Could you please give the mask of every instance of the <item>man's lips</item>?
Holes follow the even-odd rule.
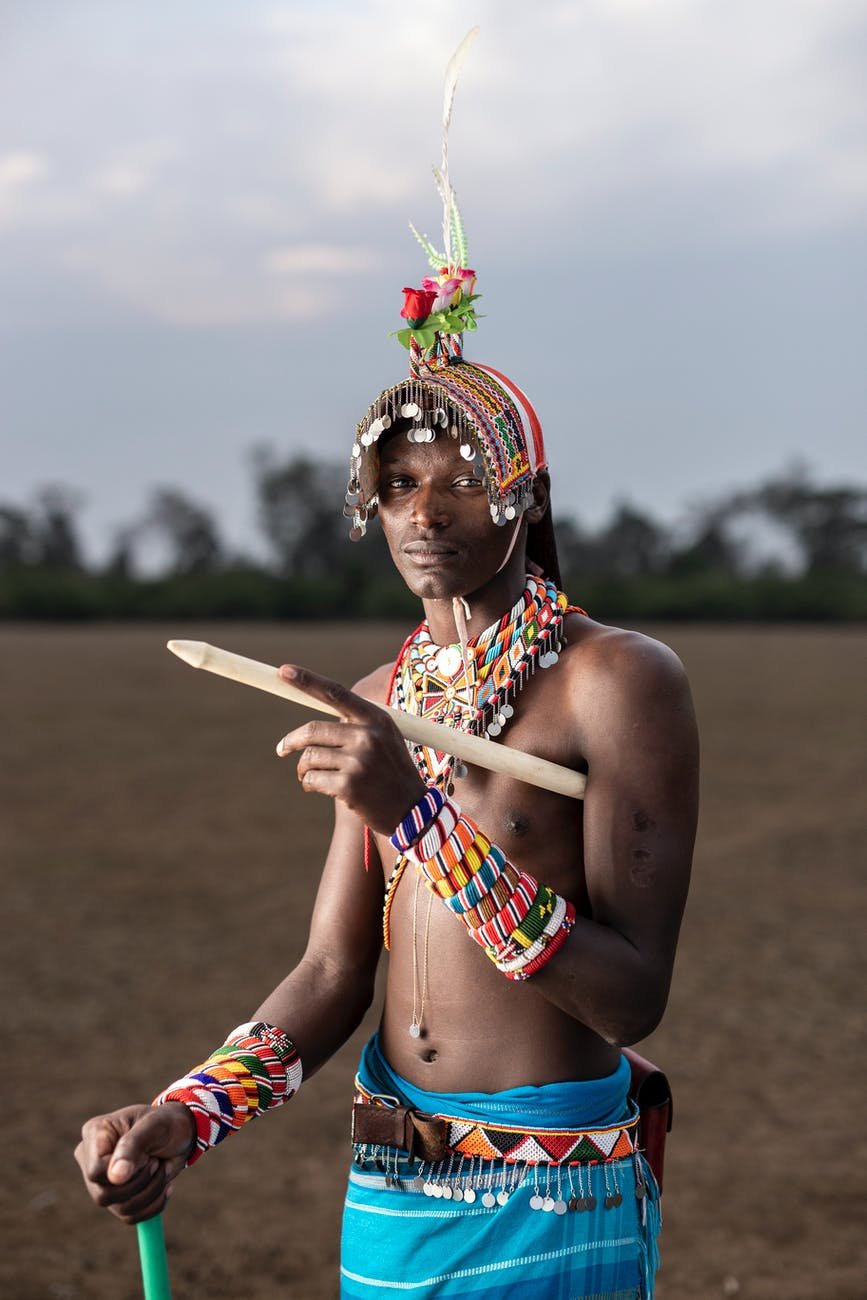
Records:
[[[418,539],[408,543],[403,547],[403,551],[414,563],[422,565],[436,565],[456,556],[459,550],[456,546],[440,541]]]

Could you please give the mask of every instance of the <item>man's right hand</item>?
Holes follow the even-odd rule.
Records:
[[[189,1108],[177,1101],[154,1107],[142,1104],[129,1106],[89,1120],[82,1127],[82,1138],[74,1153],[91,1199],[129,1225],[155,1216],[162,1211],[171,1192],[170,1183],[184,1167],[195,1141],[195,1120]]]

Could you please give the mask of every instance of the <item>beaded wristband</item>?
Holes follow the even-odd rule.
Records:
[[[208,1059],[184,1077],[173,1083],[154,1099],[153,1106],[179,1100],[192,1110],[196,1126],[196,1144],[186,1163],[191,1166],[206,1151],[253,1118],[284,1103],[297,1092],[302,1080],[302,1066],[296,1047],[281,1029],[263,1022],[247,1022],[233,1030],[225,1044],[214,1051]]]
[[[404,852],[420,837],[430,824],[435,822],[443,807],[445,801],[442,793],[437,786],[429,786],[424,795],[405,817],[390,837],[392,845],[399,851]]]
[[[497,845],[491,843],[472,820],[463,814],[454,800],[443,800],[437,814],[414,837],[414,844],[405,840],[406,818],[394,835],[403,835],[404,854],[418,866],[429,888],[462,920],[472,938],[483,947],[487,956],[508,979],[523,980],[538,972],[562,946],[575,923],[575,907],[531,875],[516,868]],[[431,805],[422,800],[410,816],[420,810],[419,819]]]

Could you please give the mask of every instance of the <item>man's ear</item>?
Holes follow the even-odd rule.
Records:
[[[550,478],[547,471],[540,471],[536,474],[533,484],[533,505],[525,511],[524,516],[528,524],[538,524],[544,516],[549,506],[550,496]]]

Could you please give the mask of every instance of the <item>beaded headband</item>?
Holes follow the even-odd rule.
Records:
[[[436,274],[425,278],[420,289],[404,288],[405,301],[401,314],[409,325],[395,335],[409,353],[409,377],[382,392],[358,423],[343,514],[352,519],[350,538],[360,540],[378,507],[378,440],[399,421],[409,424],[405,437],[416,443],[430,442],[440,435],[460,440],[461,454],[469,461],[482,462],[492,519],[501,526],[514,519],[533,503],[533,482],[537,472],[547,467],[541,426],[534,409],[518,386],[495,368],[463,359],[463,333],[475,330],[476,273],[469,268],[466,237],[448,172],[448,133],[460,67],[479,28],[474,28],[459,46],[448,66],[445,80],[441,167],[433,169],[443,206],[443,252],[436,249],[427,238],[410,225]]]

